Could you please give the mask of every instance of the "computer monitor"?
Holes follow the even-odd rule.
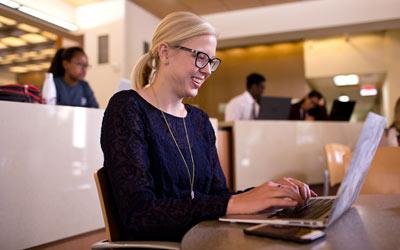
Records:
[[[338,100],[335,100],[333,104],[332,109],[330,113],[330,120],[337,121],[349,121],[351,117],[356,102],[354,101],[342,102]]]
[[[264,96],[261,98],[260,105],[260,110],[259,112],[258,119],[275,120],[288,120],[291,104],[291,98],[287,97],[278,97]]]

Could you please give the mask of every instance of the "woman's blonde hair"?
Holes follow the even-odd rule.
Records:
[[[171,46],[176,46],[191,38],[204,35],[212,35],[217,36],[214,27],[201,17],[189,12],[173,12],[163,18],[157,27],[153,35],[150,50],[141,57],[135,65],[133,70],[132,81],[135,85],[137,90],[142,88],[152,81],[155,73],[158,69],[159,63],[158,48],[162,43],[166,43]]]

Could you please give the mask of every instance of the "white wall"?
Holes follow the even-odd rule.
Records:
[[[84,49],[88,56],[89,62],[92,66],[88,71],[86,79],[92,88],[99,103],[100,107],[105,108],[110,98],[115,91],[126,67],[125,56],[125,24],[125,0],[108,0],[79,7],[76,11],[77,23],[82,29],[84,36]],[[97,63],[98,51],[98,35],[109,35],[109,63],[100,65]]]
[[[151,43],[151,39],[154,31],[159,23],[160,19],[146,11],[140,7],[130,1],[126,1],[126,29],[125,33],[126,39],[126,54],[125,52],[126,60],[126,66],[124,74],[123,72],[124,77],[130,79],[130,75],[133,67],[137,61],[143,53],[143,42],[146,41]]]

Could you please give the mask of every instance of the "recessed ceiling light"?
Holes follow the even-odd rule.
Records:
[[[20,58],[20,55],[18,54],[9,54],[6,56],[6,60],[14,60]]]
[[[51,65],[51,63],[49,62],[43,62],[45,63],[41,63],[40,66],[42,69],[49,69]]]
[[[19,37],[26,41],[33,44],[42,43],[47,41],[47,39],[43,36],[38,34],[30,33],[29,34],[25,34]]]
[[[41,34],[46,37],[50,39],[51,40],[55,40],[53,41],[57,40],[58,36],[56,34],[46,31],[42,31]]]
[[[4,44],[11,47],[18,47],[23,46],[28,44],[23,40],[15,37],[4,37],[6,38],[2,38],[1,41]]]
[[[41,55],[44,55],[53,57],[56,52],[56,49],[54,48],[49,48],[41,50]]]
[[[358,75],[354,74],[350,74],[348,75],[337,75],[333,77],[333,80],[336,86],[348,86],[355,85],[359,84],[359,79]]]
[[[41,60],[46,58],[46,55],[42,55],[40,54],[31,58],[34,60]]]
[[[22,55],[23,58],[28,58],[33,57],[38,55],[39,54],[35,51],[26,51],[28,52],[23,52]]]
[[[338,97],[338,100],[341,102],[349,102],[350,100],[349,96],[346,95],[342,95]]]
[[[29,71],[24,67],[20,66],[13,66],[15,67],[10,67],[9,70],[10,72],[17,73],[25,73]]]
[[[3,16],[0,16],[0,22],[6,25],[15,25],[18,23],[14,20]]]
[[[40,65],[36,64],[27,64],[29,65],[25,65],[26,69],[30,71],[37,71],[42,70],[42,67]]]
[[[15,62],[25,62],[29,60],[29,58],[26,58],[22,57],[17,59],[16,58]]]
[[[4,49],[8,47],[4,44],[0,42],[0,49]]]
[[[36,33],[40,31],[40,29],[36,27],[23,23],[21,23],[17,25],[17,28],[24,31],[32,33]]]

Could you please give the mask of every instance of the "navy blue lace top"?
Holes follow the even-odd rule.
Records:
[[[104,155],[104,166],[110,181],[122,226],[122,235],[124,240],[163,240],[180,241],[184,234],[193,226],[201,221],[209,219],[215,219],[225,214],[228,202],[231,195],[228,191],[223,173],[221,169],[215,145],[215,135],[207,114],[199,109],[185,103],[187,114],[185,121],[195,163],[195,176],[194,185],[195,199],[191,200],[190,191],[190,183],[187,169],[168,130],[160,110],[150,104],[136,92],[132,90],[118,92],[112,97],[104,114],[101,135],[101,144]],[[183,119],[166,113],[167,120],[192,173],[191,159],[183,123]]]

